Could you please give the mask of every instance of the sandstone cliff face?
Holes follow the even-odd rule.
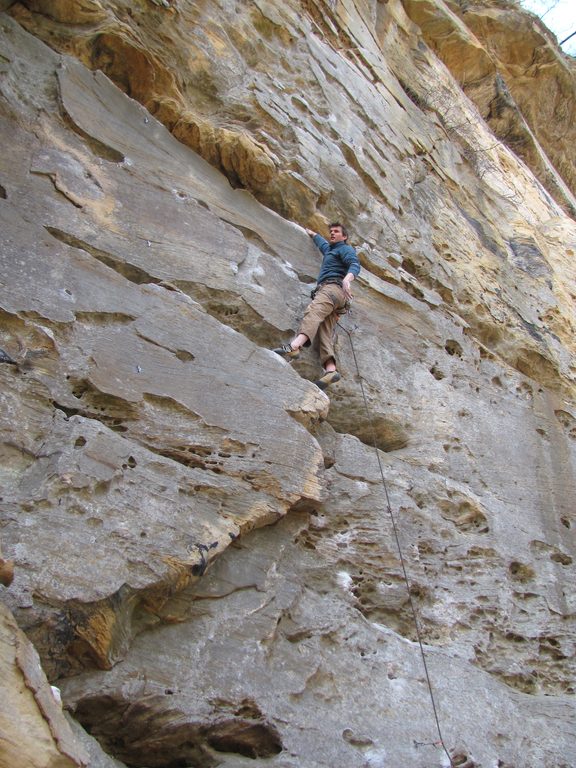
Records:
[[[574,58],[563,54],[554,43],[554,37],[539,18],[529,13],[519,14],[516,5],[506,0],[490,0],[477,3],[464,1],[447,3],[423,0],[406,0],[404,6],[408,15],[419,26],[426,41],[450,70],[499,139],[524,160],[544,186],[573,218],[575,213],[572,197],[576,190],[576,150],[574,85],[576,65]]]
[[[576,765],[574,721],[574,543],[576,470],[575,251],[573,149],[574,69],[532,19],[495,4],[467,7],[411,2],[190,2],[4,1],[0,22],[0,182],[0,346],[17,364],[0,364],[2,440],[0,557],[14,564],[14,581],[3,590],[2,646],[25,647],[16,622],[34,644],[49,680],[60,688],[72,725],[56,709],[41,673],[28,685],[14,651],[1,654],[9,693],[1,699],[0,766],[342,766],[484,766],[556,768]],[[342,380],[326,396],[312,383],[318,368],[313,351],[289,366],[268,350],[295,330],[318,270],[318,254],[301,227],[323,228],[336,217],[349,224],[364,267],[337,343]],[[550,118],[527,97],[527,61],[537,90],[568,93],[563,114]],[[536,29],[513,68],[514,23]],[[18,749],[21,731],[15,726],[24,688],[31,749]],[[531,141],[509,141],[519,125]],[[437,728],[427,679],[432,685],[441,733]]]

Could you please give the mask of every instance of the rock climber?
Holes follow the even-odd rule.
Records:
[[[306,231],[322,254],[323,258],[315,289],[311,293],[312,300],[306,309],[296,336],[292,341],[272,350],[287,360],[293,360],[299,356],[301,347],[309,347],[318,334],[320,361],[324,370],[323,374],[315,384],[323,390],[341,378],[337,370],[334,346],[336,327],[338,316],[345,313],[352,298],[351,284],[360,271],[360,264],[354,248],[347,243],[348,235],[346,228],[338,221],[329,225],[329,241],[314,231],[306,228]]]

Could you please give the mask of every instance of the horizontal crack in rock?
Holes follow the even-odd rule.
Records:
[[[121,261],[112,254],[101,250],[76,237],[57,228],[47,226],[46,229],[51,235],[61,242],[74,248],[79,249],[87,253],[131,282],[138,285],[147,284],[162,284],[163,281],[154,277],[138,266]]]

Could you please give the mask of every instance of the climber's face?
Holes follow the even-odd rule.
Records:
[[[346,240],[346,236],[342,233],[342,228],[338,226],[339,227],[330,227],[329,232],[329,236],[330,242],[335,243],[342,242]]]

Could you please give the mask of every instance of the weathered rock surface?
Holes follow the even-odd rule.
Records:
[[[186,626],[164,628],[139,636],[129,657],[109,673],[78,677],[66,686],[66,695],[76,715],[109,749],[131,765],[163,766],[168,753],[176,763],[207,766],[363,766],[408,765],[422,767],[448,764],[439,746],[418,646],[389,627],[406,630],[411,624],[390,522],[382,499],[375,509],[380,475],[373,455],[354,438],[336,438],[337,462],[329,472],[336,503],[311,518],[293,514],[273,528],[256,532],[218,562],[194,594],[180,596],[191,613]],[[561,765],[574,748],[570,730],[573,711],[571,697],[515,694],[493,676],[468,663],[463,645],[449,653],[429,647],[426,660],[454,765]],[[495,601],[480,588],[481,570],[492,566],[485,552],[472,552],[472,541],[460,548],[448,533],[445,547],[453,552],[447,570],[461,569],[458,577],[476,592],[468,609],[479,617],[466,620],[471,635],[486,605]],[[413,583],[413,595],[428,606],[424,623],[431,627],[439,646],[445,645],[448,634],[461,634],[444,618],[447,576],[436,589],[423,562]],[[539,737],[520,740],[518,723],[529,723]],[[449,612],[455,618],[463,606],[461,594],[450,600]],[[423,516],[409,515],[408,529],[422,527]],[[511,579],[499,564],[495,566],[506,585]],[[405,495],[399,487],[392,488],[394,503]],[[505,585],[500,599],[515,601]],[[358,459],[363,458],[367,471],[358,475]]]
[[[258,248],[178,189],[178,143],[163,135],[176,151],[172,164],[153,160],[166,188],[150,203],[172,240],[158,251],[159,231],[154,236],[151,215],[143,214],[153,241],[128,235],[145,202],[137,176],[151,171],[134,156],[128,165],[85,156],[73,131],[56,136],[56,145],[19,135],[18,156],[3,158],[5,198],[0,210],[5,247],[2,254],[4,331],[7,344],[21,356],[22,377],[4,366],[5,473],[6,537],[18,542],[18,561],[25,564],[9,594],[11,603],[35,641],[53,660],[52,676],[71,671],[77,658],[90,657],[100,666],[110,666],[126,648],[134,623],[150,621],[167,593],[203,571],[208,561],[242,532],[274,520],[302,498],[318,499],[322,489],[317,473],[323,462],[318,444],[302,426],[327,413],[326,397],[284,367],[281,361],[212,318],[170,281],[173,277],[207,292],[214,286],[217,304],[233,312],[215,287],[226,288],[226,279],[218,277],[219,265],[230,283],[244,283],[261,313],[290,273],[278,263],[267,272],[277,285],[267,296],[258,282]],[[126,142],[128,121],[106,119],[98,102],[117,98],[132,111],[135,131],[148,120],[108,82],[89,74],[70,59],[62,70],[53,70],[69,120],[77,108],[87,125],[100,114],[105,126],[97,141],[113,143],[114,130]],[[212,237],[220,256],[211,257],[205,283],[186,253],[207,248]],[[178,200],[192,215],[182,219],[182,231],[171,225],[161,200]],[[44,614],[56,603],[63,603],[56,621],[60,642],[45,636]],[[37,535],[44,527],[51,540],[46,550],[60,550],[65,564],[47,562]],[[212,182],[208,200],[228,184],[202,161],[197,161]],[[153,139],[148,149],[135,137],[133,146],[153,158]],[[283,319],[273,303],[270,318],[281,328]],[[97,228],[100,215],[109,222],[105,229]],[[31,168],[26,181],[19,177],[23,167]],[[125,491],[135,487],[139,503]],[[249,209],[255,203],[240,193]],[[35,600],[43,609],[30,610]]]
[[[575,224],[566,214],[574,198],[544,143],[537,146],[554,176],[556,202],[511,151],[499,143],[398,3],[171,3],[32,0],[5,4],[0,20],[0,131],[11,147],[0,155],[0,346],[17,364],[1,364],[1,559],[14,563],[14,581],[1,592],[75,717],[110,752],[110,759],[79,729],[75,745],[87,744],[90,766],[207,766],[480,766],[565,768],[574,765],[574,512],[576,467]],[[336,217],[349,223],[364,266],[338,346],[342,379],[326,397],[312,383],[318,368],[312,351],[290,367],[268,350],[294,330],[317,272],[318,256],[301,227],[321,227]],[[439,744],[412,608],[416,611],[446,748]],[[15,755],[9,768],[27,768],[26,755]]]
[[[552,35],[535,15],[521,12],[512,0],[451,1],[433,0],[315,1],[304,3],[302,16],[297,2],[277,6],[263,0],[231,8],[218,2],[200,4],[167,0],[157,8],[148,0],[129,2],[26,0],[12,5],[11,12],[19,22],[62,52],[74,54],[89,68],[103,70],[119,87],[141,103],[185,143],[226,174],[233,185],[246,187],[265,203],[291,218],[313,217],[319,210],[338,211],[355,200],[354,186],[346,180],[351,172],[372,193],[382,194],[395,176],[396,157],[384,148],[389,141],[403,156],[410,143],[427,150],[422,131],[386,134],[386,124],[400,125],[406,98],[389,76],[391,69],[404,89],[423,106],[438,113],[447,130],[461,136],[474,162],[489,163],[485,148],[495,143],[493,134],[486,143],[476,134],[477,115],[467,119],[435,80],[429,84],[423,68],[432,68],[427,45],[445,63],[498,138],[522,158],[545,187],[573,217],[576,213],[575,139],[576,65],[560,51]],[[346,71],[347,90],[354,104],[351,110],[337,96],[336,103],[345,110],[338,121],[328,119],[335,101],[332,74]],[[386,136],[364,147],[362,125]],[[325,67],[315,38],[318,34],[332,52]],[[333,152],[326,153],[328,138]]]
[[[573,196],[576,192],[576,147],[575,110],[576,65],[573,58],[562,53],[551,33],[537,16],[529,13],[518,14],[516,6],[507,0],[483,0],[479,2],[440,2],[425,0],[404,0],[403,5],[411,19],[418,25],[426,41],[448,67],[498,137],[527,163],[544,186],[565,208],[571,215],[575,215]]]

